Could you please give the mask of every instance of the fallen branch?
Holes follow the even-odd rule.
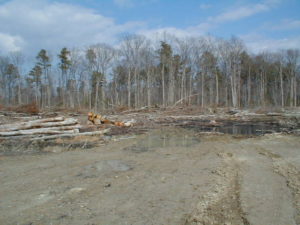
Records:
[[[179,100],[176,102],[175,103],[172,107],[174,107],[181,102],[186,99],[188,99],[194,96],[200,95],[199,92],[198,94],[194,94],[183,98]]]
[[[79,125],[75,125],[77,126],[65,126],[59,127],[41,128],[36,129],[20,130],[16,131],[0,132],[0,136],[11,136],[26,135],[45,134],[55,134],[72,133],[76,133],[81,126]]]
[[[0,128],[1,131],[9,131],[22,130],[39,127],[50,127],[54,126],[67,125],[76,124],[77,122],[75,123],[75,119],[68,119],[64,121],[64,117],[52,117],[54,118],[49,118],[36,120],[25,122],[11,124],[1,125]]]
[[[46,140],[59,138],[68,137],[85,136],[87,136],[102,135],[109,132],[110,130],[110,128],[102,130],[101,131],[87,132],[82,133],[68,134],[55,135],[40,137],[30,139],[33,141],[36,140]]]

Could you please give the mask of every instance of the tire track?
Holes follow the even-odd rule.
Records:
[[[215,184],[211,191],[202,196],[200,201],[197,206],[192,212],[185,220],[184,225],[210,225],[229,224],[233,224],[250,225],[242,209],[240,199],[240,176],[238,171],[239,167],[232,153],[226,153],[222,152],[216,154],[224,160],[224,166],[211,172],[216,175]]]
[[[300,225],[300,171],[296,170],[298,169],[279,155],[271,152],[264,148],[258,146],[257,150],[259,154],[264,155],[272,160],[274,172],[282,176],[286,180],[286,184],[289,189],[290,189],[293,196],[293,204],[295,211],[294,218],[296,222],[296,224]]]

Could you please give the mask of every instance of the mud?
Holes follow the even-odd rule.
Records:
[[[22,225],[35,224],[55,225],[62,224],[86,225],[127,224],[141,225],[150,224],[207,225],[231,224],[248,225],[300,225],[300,138],[290,132],[275,133],[272,126],[273,132],[255,133],[239,132],[239,138],[234,134],[225,134],[211,135],[188,125],[194,125],[188,118],[176,124],[166,124],[167,120],[171,121],[175,119],[156,116],[155,123],[139,121],[140,125],[133,128],[128,128],[100,139],[95,138],[58,140],[46,146],[37,146],[41,150],[39,154],[21,154],[22,147],[21,142],[15,154],[2,153],[0,157],[0,224],[18,224]],[[209,127],[222,127],[217,124],[209,124],[212,119],[206,119],[202,122]],[[95,143],[85,149],[84,143]],[[7,151],[15,149],[13,142]],[[74,148],[67,149],[74,141]],[[256,128],[252,130],[261,130],[261,127]]]

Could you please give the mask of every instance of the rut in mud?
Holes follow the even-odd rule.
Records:
[[[223,166],[211,172],[219,176],[213,181],[215,185],[209,192],[204,193],[196,207],[186,219],[185,225],[224,224],[259,224],[263,225],[268,224],[272,225],[276,224],[280,225],[287,224],[299,224],[299,189],[299,170],[284,158],[274,152],[267,146],[263,144],[266,141],[261,141],[254,143],[248,139],[239,141],[237,144],[226,144],[227,148],[224,146],[227,151],[216,153],[224,162]],[[293,163],[299,166],[299,156],[297,160],[294,158]]]
[[[263,148],[259,148],[258,151],[259,153],[268,157],[272,160],[273,164],[274,171],[284,177],[286,184],[290,189],[293,195],[293,202],[295,210],[295,215],[294,213],[295,220],[297,224],[300,224],[300,171],[293,165],[279,155],[280,154],[273,153]]]
[[[202,196],[200,201],[197,206],[185,221],[184,225],[211,224],[241,224],[248,225],[250,224],[246,217],[241,207],[240,198],[240,186],[239,167],[233,159],[233,153],[228,153],[221,152],[216,154],[223,159],[225,164],[224,166],[213,171],[211,171],[219,176],[215,181],[215,185],[213,189],[209,192]]]

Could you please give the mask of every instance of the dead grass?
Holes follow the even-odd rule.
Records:
[[[34,114],[38,114],[40,112],[39,108],[35,102],[32,103],[23,105],[16,107],[15,111],[19,113],[25,113]]]
[[[4,111],[8,111],[20,113],[24,113],[34,115],[39,113],[40,111],[38,105],[34,102],[32,102],[32,103],[20,105],[21,106],[6,106],[0,105],[0,110]]]
[[[271,112],[280,113],[282,112],[282,108],[278,107],[261,107],[254,110],[254,112],[258,114],[263,114]]]
[[[82,114],[87,114],[89,111],[89,109],[81,108],[76,108],[60,107],[54,107],[48,110],[51,112],[55,111],[53,112],[67,113]]]

